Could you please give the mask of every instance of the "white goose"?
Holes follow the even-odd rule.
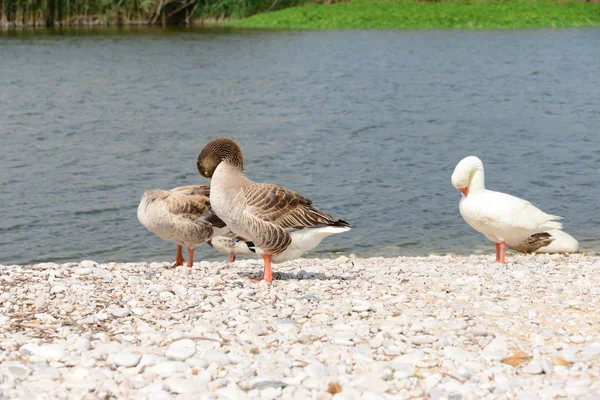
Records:
[[[230,233],[224,222],[213,213],[210,206],[209,196],[210,188],[205,185],[191,185],[174,188],[170,190],[161,190],[155,189],[146,191],[143,195],[137,210],[138,220],[146,229],[164,239],[175,242],[177,246],[176,260],[172,267],[182,266],[184,261],[182,251],[183,246],[188,247],[188,267],[192,267],[194,258],[194,248],[198,245],[206,242],[215,235],[225,235]]]
[[[350,226],[347,222],[329,215],[313,206],[311,200],[293,191],[276,185],[254,182],[247,178],[243,169],[243,159],[241,149],[232,139],[219,138],[211,141],[204,147],[198,157],[197,166],[201,175],[211,180],[210,200],[214,211],[236,235],[246,238],[255,244],[256,253],[262,256],[264,263],[263,279],[270,283],[273,279],[271,262],[279,262],[296,258],[315,247],[327,236],[349,230]]]
[[[516,247],[532,235],[554,229],[562,229],[562,224],[557,222],[561,217],[547,214],[536,207],[528,201],[503,193],[485,189],[483,162],[478,157],[470,156],[460,161],[456,166],[451,178],[452,185],[463,193],[459,206],[460,213],[466,222],[476,230],[483,234],[496,245],[496,262],[505,263],[505,246]]]

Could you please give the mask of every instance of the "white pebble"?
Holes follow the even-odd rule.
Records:
[[[51,287],[51,289],[50,292],[54,294],[58,293],[62,293],[67,291],[68,290],[67,286],[61,283],[59,283]]]
[[[162,377],[169,377],[178,374],[182,373],[190,367],[186,363],[179,361],[168,361],[166,362],[162,362],[157,364],[150,368],[150,371],[159,375]]]
[[[107,310],[115,317],[119,318],[126,317],[130,315],[131,311],[129,308],[115,307],[116,308],[111,308]]]
[[[417,362],[423,360],[426,354],[421,350],[414,350],[408,353],[397,357],[392,360],[391,365],[393,369],[395,365],[402,365],[407,364],[416,365]]]
[[[543,371],[541,362],[538,360],[533,360],[527,364],[522,370],[523,373],[528,374],[536,375],[537,374],[541,374]]]
[[[165,381],[165,385],[170,391],[174,393],[181,394],[194,393],[195,396],[200,396],[196,398],[202,397],[202,392],[207,392],[208,390],[205,380],[197,379],[192,377],[190,378],[170,378]]]
[[[116,354],[113,358],[113,363],[117,366],[129,367],[133,367],[137,365],[140,361],[141,355],[132,353],[125,352]]]
[[[196,346],[194,341],[189,339],[183,339],[174,342],[170,344],[165,353],[165,356],[172,360],[183,361],[195,354],[196,350]]]
[[[79,264],[81,267],[85,267],[90,268],[97,267],[98,265],[98,263],[94,261],[90,260],[84,260],[79,263]]]
[[[223,366],[231,364],[231,360],[230,357],[223,351],[218,349],[216,350],[212,350],[208,351],[204,354],[204,358],[207,362],[212,363],[214,363],[218,365]]]
[[[37,347],[33,348],[33,354],[37,356],[45,358],[48,361],[60,361],[64,357],[66,353],[65,349],[62,345],[56,344],[47,344],[49,345],[44,345]]]
[[[75,274],[83,276],[84,275],[88,275],[92,273],[92,268],[88,267],[83,267],[79,268],[75,268],[74,271]]]

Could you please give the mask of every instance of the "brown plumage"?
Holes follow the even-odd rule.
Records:
[[[291,190],[271,184],[253,182],[246,177],[243,168],[243,159],[240,147],[232,139],[218,138],[208,143],[200,153],[197,164],[200,174],[212,179],[210,196],[213,209],[234,233],[249,239],[254,243],[258,254],[262,254],[265,261],[265,270],[264,279],[270,281],[272,277],[270,266],[271,256],[275,262],[298,257],[304,252],[316,247],[325,236],[351,229],[347,222],[331,216],[313,206],[311,200]]]
[[[210,188],[205,185],[191,185],[179,187],[169,190],[161,190],[155,189],[146,191],[142,197],[137,211],[138,219],[148,230],[164,239],[177,243],[178,249],[175,266],[183,265],[182,246],[188,246],[188,266],[192,267],[194,248],[198,245],[205,242],[217,234],[225,234],[228,230],[223,221],[216,216],[210,207]]]
[[[330,226],[349,227],[349,224],[342,220],[335,218],[312,206],[312,201],[296,192],[276,185],[270,184],[252,182],[242,187],[243,194],[245,221],[254,232],[253,241],[255,245],[270,254],[279,254],[285,251],[291,242],[290,231],[299,229],[325,227]]]
[[[507,246],[516,251],[527,254],[532,253],[543,247],[550,245],[554,239],[548,232],[540,232],[532,235],[524,240],[516,246]]]

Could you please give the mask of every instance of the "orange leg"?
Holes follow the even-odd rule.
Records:
[[[236,255],[234,254],[229,254],[227,262],[231,263],[235,262],[236,259]]]
[[[182,250],[182,246],[180,245],[177,246],[177,251],[176,260],[172,267],[173,268],[183,265],[184,260],[183,257]]]
[[[187,266],[190,268],[194,267],[193,266],[194,258],[194,248],[188,248],[188,262]]]
[[[495,244],[496,248],[496,262],[504,264],[505,262],[505,242],[500,242],[502,243],[497,243]]]
[[[272,282],[273,280],[273,276],[271,267],[271,263],[272,255],[270,254],[265,254],[264,256],[263,254],[264,265],[264,269],[263,276],[260,278],[255,278],[249,279],[255,282],[261,282],[259,281],[264,280],[267,282]]]

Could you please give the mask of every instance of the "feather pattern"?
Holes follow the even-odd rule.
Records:
[[[508,246],[512,249],[523,253],[576,253],[579,249],[579,244],[577,240],[563,230],[554,230],[535,234],[526,239],[517,246]]]
[[[315,247],[325,236],[351,229],[349,224],[314,207],[308,198],[291,190],[272,184],[254,182],[247,178],[240,166],[225,160],[218,163],[214,170],[208,173],[211,177],[211,203],[216,213],[234,233],[250,240],[254,243],[258,254],[272,254],[274,262],[285,256],[277,257],[290,248],[289,257],[294,257]],[[203,159],[212,155],[201,153],[199,165],[209,164]],[[306,235],[292,235],[293,231],[306,230]],[[294,237],[300,239],[293,245]]]
[[[209,198],[210,192],[209,187],[205,185],[191,185],[174,188],[170,190],[161,190],[155,189],[146,191],[142,197],[137,211],[138,219],[146,229],[164,239],[192,248],[207,241],[217,232],[224,233],[227,229],[223,221],[218,218],[212,211]]]

